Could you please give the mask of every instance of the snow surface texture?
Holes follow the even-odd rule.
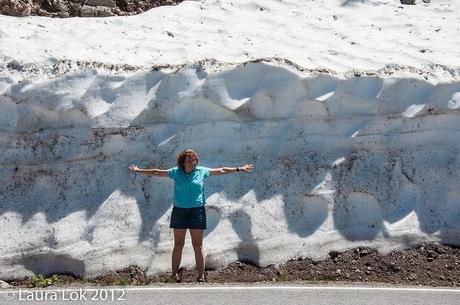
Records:
[[[460,65],[460,1],[448,0],[439,0],[413,5],[401,5],[399,0],[313,0],[205,0],[200,1],[185,1],[174,7],[166,6],[155,8],[135,16],[117,16],[101,18],[53,18],[33,16],[20,18],[9,16],[0,16],[0,53],[22,62],[46,61],[56,59],[78,60],[116,63],[143,67],[150,65],[194,62],[207,58],[213,58],[223,62],[239,63],[249,60],[270,57],[286,58],[306,68],[326,68],[340,73],[356,69],[378,70],[385,65],[393,63],[424,69],[430,67],[448,74],[444,67],[454,68],[458,76]]]
[[[331,250],[342,250],[361,245],[373,246],[383,253],[433,240],[460,245],[460,94],[458,34],[440,41],[422,41],[436,52],[419,53],[414,46],[404,48],[407,34],[394,26],[392,13],[397,5],[375,1],[330,7],[332,2],[261,1],[184,2],[178,6],[157,8],[136,16],[98,19],[72,18],[66,19],[0,16],[0,228],[0,279],[9,279],[37,273],[69,272],[90,277],[133,264],[146,268],[149,274],[169,270],[173,236],[169,228],[173,182],[169,178],[149,177],[128,171],[130,162],[143,167],[174,167],[176,154],[189,146],[199,152],[201,164],[209,167],[255,165],[253,172],[211,177],[206,181],[207,221],[205,244],[208,267],[220,267],[237,260],[249,261],[262,266],[300,256],[323,260]],[[435,4],[403,7],[411,12],[413,28],[427,32],[438,21],[442,32],[456,34],[455,14],[447,9],[447,0]],[[333,21],[311,20],[335,12],[339,18],[361,17],[357,23],[329,28]],[[339,29],[363,44],[351,50],[331,34]],[[195,263],[188,232],[181,265],[193,268]],[[379,21],[385,34],[380,39],[357,26]],[[232,32],[235,40],[217,34],[209,36],[198,25],[202,20],[208,29]],[[323,49],[328,45],[343,56],[338,62]],[[203,48],[187,45],[198,39],[209,43]],[[164,28],[170,30],[177,39],[160,35]],[[269,59],[251,60],[243,51]],[[237,25],[234,18],[244,18],[249,24]],[[385,9],[390,16],[374,17]],[[120,41],[121,29],[130,35]],[[164,52],[163,63],[154,48]],[[310,57],[322,62],[306,61]],[[370,68],[376,71],[355,71]]]

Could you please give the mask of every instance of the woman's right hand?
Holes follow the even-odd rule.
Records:
[[[137,172],[141,169],[140,168],[133,164],[130,164],[129,167],[129,169],[135,172]]]
[[[252,164],[247,164],[242,167],[240,168],[244,171],[247,172],[251,172],[251,171],[254,167],[254,165]]]

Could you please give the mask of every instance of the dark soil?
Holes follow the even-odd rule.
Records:
[[[292,259],[282,264],[259,267],[251,264],[238,262],[232,263],[221,269],[207,271],[208,283],[245,283],[268,282],[319,282],[323,281],[332,282],[353,282],[386,283],[394,285],[413,285],[458,287],[460,282],[460,248],[435,244],[429,244],[415,249],[410,249],[393,252],[387,255],[382,255],[370,248],[358,248],[342,252],[331,252],[329,259],[317,262],[304,258]],[[109,274],[88,279],[79,279],[72,276],[63,274],[57,275],[59,280],[54,286],[61,286],[77,284],[112,285],[153,285],[167,282],[171,272],[160,273],[153,276],[146,276],[145,271],[137,266],[130,266]],[[182,283],[176,285],[195,282],[196,269],[184,270]],[[15,287],[33,287],[30,277],[8,282]]]
[[[159,6],[177,5],[185,0],[0,0],[0,14],[15,16],[36,16],[59,17],[63,18],[68,17],[100,17],[132,15],[138,14]]]

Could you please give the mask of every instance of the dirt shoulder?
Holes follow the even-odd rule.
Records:
[[[293,284],[307,285],[312,284],[327,284],[333,282],[339,284],[373,284],[407,286],[458,287],[460,282],[460,248],[432,243],[417,248],[391,252],[386,255],[379,254],[375,249],[361,247],[342,252],[331,252],[328,259],[317,262],[307,258],[292,259],[279,265],[274,264],[263,267],[241,262],[232,263],[223,268],[212,270],[207,270],[208,283],[225,284],[231,283],[260,284],[264,283]],[[52,285],[61,287],[87,285],[94,286],[164,285],[168,283],[170,272],[164,272],[151,276],[147,276],[144,270],[137,266],[130,266],[105,275],[92,278],[81,279],[65,274],[56,274],[58,281]],[[192,269],[184,269],[182,283],[172,283],[176,285],[194,284],[196,271]],[[30,277],[6,282],[15,287],[35,287]]]

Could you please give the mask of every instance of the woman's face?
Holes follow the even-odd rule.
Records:
[[[186,173],[190,173],[194,168],[196,164],[196,162],[188,156],[186,156],[183,164]]]

